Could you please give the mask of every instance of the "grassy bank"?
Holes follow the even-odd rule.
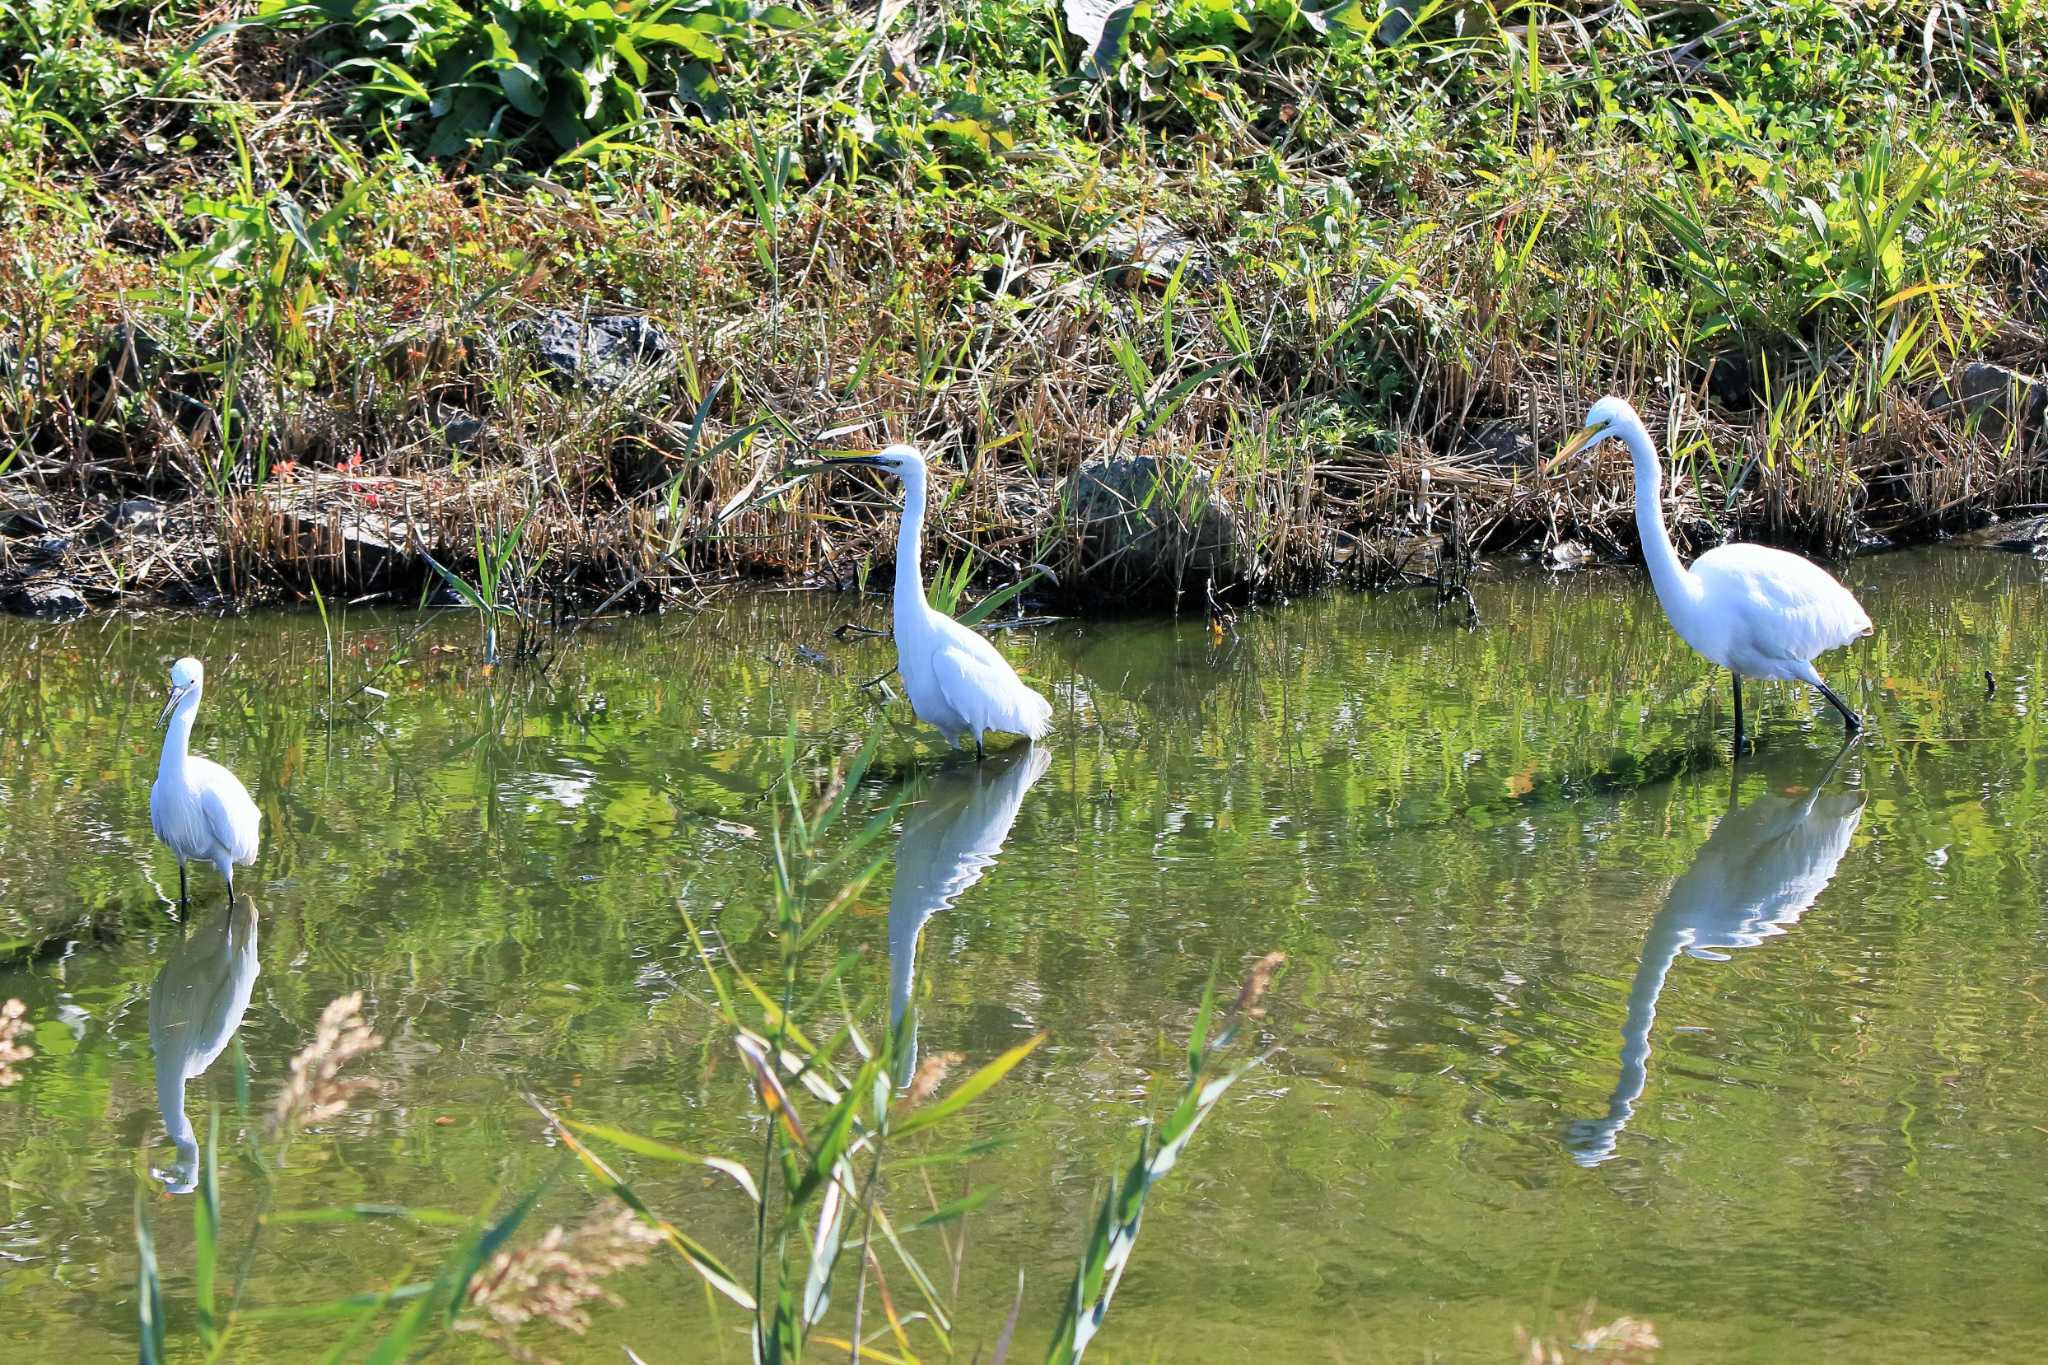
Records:
[[[1511,4],[1303,10],[1271,0],[1177,0],[1109,14],[1089,1],[862,7],[524,5],[149,5],[63,0],[0,14],[0,458],[6,583],[216,601],[417,590],[444,581],[418,550],[494,603],[652,602],[747,573],[855,578],[889,519],[886,499],[851,480],[791,482],[789,464],[813,450],[916,439],[951,473],[933,552],[995,584],[1046,563],[1071,592],[1284,591],[1431,562],[1439,543],[1496,551],[1573,537],[1618,554],[1632,544],[1623,464],[1610,452],[1596,474],[1545,480],[1533,466],[1600,391],[1631,393],[1673,450],[1675,522],[1694,549],[1734,531],[1825,551],[1939,533],[2045,493],[2024,429],[1951,405],[1959,366],[2041,367],[2048,259],[2038,242],[2048,171],[2031,127],[2048,105],[2048,12],[2036,5]],[[1086,461],[1144,456],[1155,474],[1084,498],[1066,482]],[[601,363],[585,322],[640,317]]]

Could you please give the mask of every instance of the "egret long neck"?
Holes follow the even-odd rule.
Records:
[[[899,621],[918,619],[918,614],[927,606],[921,567],[921,532],[926,510],[926,478],[923,469],[913,464],[902,473],[905,493],[897,546],[896,575],[894,593],[894,609]]]
[[[1617,432],[1633,457],[1636,500],[1635,512],[1643,553],[1654,585],[1667,611],[1675,604],[1691,601],[1695,588],[1690,576],[1678,557],[1665,525],[1661,500],[1661,464],[1648,432],[1637,422],[1620,427]]]
[[[160,772],[167,773],[183,770],[188,754],[189,741],[200,699],[201,687],[195,684],[179,701],[167,726],[160,764]]]

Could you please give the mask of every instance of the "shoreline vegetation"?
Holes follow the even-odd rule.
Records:
[[[1668,450],[1672,528],[1687,554],[1738,534],[1830,556],[1942,536],[2045,501],[2048,358],[2048,166],[2033,130],[2048,108],[2048,9],[2032,4],[1338,4],[1312,10],[1279,0],[827,5],[482,3],[157,5],[57,0],[0,15],[0,600],[49,615],[120,602],[208,606],[446,595],[529,624],[577,612],[683,603],[744,577],[856,584],[887,558],[893,503],[860,479],[797,477],[812,453],[917,441],[935,466],[932,571],[955,595],[1022,584],[1048,602],[1190,607],[1352,584],[1457,583],[1477,555],[1531,552],[1561,563],[1634,554],[1626,462],[1546,479],[1537,467],[1601,392],[1630,395]]]

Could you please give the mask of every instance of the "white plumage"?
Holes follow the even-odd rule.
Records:
[[[1611,436],[1621,439],[1633,457],[1637,520],[1643,551],[1659,600],[1676,632],[1702,656],[1732,671],[1735,702],[1735,744],[1738,754],[1745,747],[1741,684],[1743,677],[1808,682],[1843,716],[1849,734],[1861,731],[1861,718],[1822,681],[1811,660],[1872,632],[1870,619],[1852,594],[1829,573],[1799,556],[1755,544],[1730,544],[1707,552],[1688,569],[1679,560],[1665,526],[1661,506],[1661,468],[1655,447],[1639,415],[1626,400],[1612,396],[1597,401],[1588,413],[1586,427],[1559,458],[1588,449]]]
[[[1008,661],[985,637],[931,607],[926,599],[921,570],[921,531],[926,508],[927,467],[916,448],[898,443],[874,455],[831,459],[826,465],[862,465],[893,473],[904,485],[904,502],[898,544],[894,605],[894,631],[901,678],[915,714],[955,743],[971,735],[978,755],[983,751],[982,735],[992,731],[1042,738],[1050,728],[1051,706],[1045,698],[1024,684]]]
[[[230,905],[234,901],[233,866],[252,864],[258,851],[260,814],[240,780],[214,761],[188,753],[190,737],[203,689],[204,665],[190,657],[179,660],[171,669],[171,691],[161,718],[168,720],[159,772],[151,791],[151,818],[155,833],[177,856],[180,873],[180,903],[188,903],[187,864],[192,861],[211,863],[227,883]]]

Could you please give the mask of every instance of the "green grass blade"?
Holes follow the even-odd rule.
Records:
[[[537,1204],[543,1193],[551,1186],[559,1171],[559,1167],[534,1186],[523,1199],[487,1229],[470,1247],[453,1282],[453,1292],[445,1311],[445,1321],[451,1325],[465,1304],[468,1288],[475,1275],[517,1230]]]
[[[397,1365],[411,1354],[415,1343],[425,1330],[431,1316],[435,1297],[429,1293],[422,1295],[415,1300],[373,1352],[366,1358],[365,1365]]]
[[[976,1072],[941,1099],[892,1123],[890,1132],[901,1137],[946,1121],[996,1084],[1044,1041],[1047,1035],[1042,1032],[1006,1052]]]
[[[219,1245],[219,1204],[217,1154],[219,1127],[218,1108],[210,1111],[208,1136],[200,1169],[197,1197],[194,1201],[194,1293],[202,1339],[210,1351],[215,1345],[219,1332],[216,1310],[215,1287]]]
[[[162,1295],[153,1239],[144,1215],[143,1193],[138,1185],[135,1200],[134,1226],[138,1257],[138,1293],[137,1304],[140,1365],[162,1365],[165,1359],[165,1348]]]
[[[641,1216],[711,1286],[750,1313],[756,1309],[756,1300],[709,1250],[661,1217],[599,1157],[580,1141],[550,1112],[536,1104],[559,1138],[583,1163],[592,1176]]]
[[[735,1180],[756,1203],[760,1202],[760,1194],[750,1171],[740,1163],[724,1158],[703,1156],[608,1125],[591,1123],[563,1118],[558,1122],[583,1134],[618,1146],[639,1155],[666,1162],[700,1165],[720,1171]]]

